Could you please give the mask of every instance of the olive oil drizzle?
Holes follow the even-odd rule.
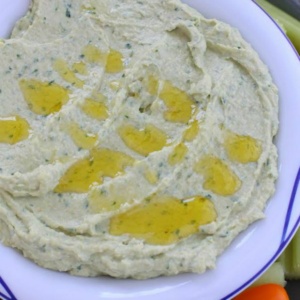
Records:
[[[86,98],[84,102],[81,106],[82,111],[87,115],[92,118],[99,120],[105,120],[108,118],[109,114],[108,109],[104,102],[97,100],[96,100],[93,98]]]
[[[173,150],[169,156],[168,159],[169,164],[173,166],[183,161],[188,151],[188,150],[187,146],[183,143],[179,143],[179,144],[175,146]]]
[[[229,196],[233,194],[238,191],[241,185],[241,182],[237,176],[229,167],[224,161],[212,155],[206,155],[199,160],[195,166],[195,171],[202,175],[203,175],[204,179],[203,188],[211,191],[216,194],[224,196]]]
[[[195,104],[191,97],[187,93],[173,85],[170,81],[163,81],[161,90],[160,88],[160,82],[154,75],[149,75],[147,82],[147,89],[150,94],[154,96],[158,96],[162,100],[166,106],[166,110],[164,113],[164,117],[166,121],[183,123],[187,123],[192,117],[193,112],[195,108]]]
[[[252,162],[257,162],[261,155],[262,149],[259,141],[255,139],[250,136],[244,136],[232,133],[227,134],[224,145],[227,154],[229,158],[233,161],[240,162],[238,163],[246,164]]]
[[[142,155],[146,156],[155,151],[161,150],[167,143],[167,135],[161,130],[151,124],[147,124],[144,129],[138,129],[132,125],[128,124],[121,127],[118,130],[120,136],[124,142],[129,148]]]
[[[108,177],[113,178],[122,174],[125,172],[126,167],[130,166],[134,163],[134,159],[124,153],[104,148],[96,148],[91,150],[89,156],[78,161],[71,166],[60,179],[59,182],[54,191],[58,193],[84,193],[88,192],[91,185],[96,184],[101,184],[104,177]]]
[[[192,197],[188,199],[181,200],[171,196],[164,195],[162,196],[153,196],[148,198],[142,203],[137,205],[122,213],[113,216],[110,220],[109,229],[109,234],[118,236],[123,235],[128,235],[135,238],[144,240],[147,243],[157,245],[168,245],[179,241],[184,238],[188,237],[199,232],[199,226],[211,223],[216,220],[217,214],[213,202],[206,198],[199,196]]]
[[[116,73],[121,72],[124,68],[123,60],[123,56],[120,52],[113,49],[111,49],[107,57],[106,67],[105,69],[107,73]]]
[[[92,133],[89,133],[83,130],[77,123],[73,122],[67,125],[67,131],[76,145],[81,148],[84,149],[92,149],[96,144],[98,140],[98,136]]]
[[[61,77],[63,79],[67,82],[78,88],[82,88],[84,85],[84,81],[80,79],[76,76],[75,72],[70,69],[66,61],[65,61],[61,59],[56,59],[53,63],[53,68]]]
[[[30,130],[30,126],[27,121],[27,120],[19,116],[15,116],[11,117],[5,118],[0,118],[0,143],[4,143],[13,145],[19,142],[28,138],[29,136]]]
[[[82,52],[82,54],[84,58],[88,63],[95,64],[105,64],[107,59],[107,53],[102,51],[94,45],[89,44],[85,46]]]
[[[189,142],[193,141],[195,139],[199,132],[200,128],[199,129],[199,124],[198,120],[193,120],[190,124],[188,128],[185,131],[183,135],[183,140]]]
[[[25,100],[27,103],[29,108],[35,113],[41,115],[48,115],[60,111],[63,105],[67,103],[69,99],[69,90],[53,82],[44,82],[34,79],[20,79],[19,84],[20,88]]]

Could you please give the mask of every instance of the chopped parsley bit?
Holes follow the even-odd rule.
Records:
[[[100,195],[108,194],[107,193],[105,189],[101,189],[100,191]]]
[[[223,105],[226,104],[227,100],[223,97],[222,96],[219,100],[221,105],[222,103]]]
[[[70,205],[69,200],[68,202],[65,198],[64,201],[65,207],[69,207]]]
[[[71,14],[68,8],[67,7],[66,12],[65,14],[67,18],[71,18]]]
[[[7,71],[6,70],[5,74],[9,74],[12,70],[12,68],[10,66]]]
[[[133,46],[129,43],[126,43],[125,47],[128,49],[131,49],[132,47]]]

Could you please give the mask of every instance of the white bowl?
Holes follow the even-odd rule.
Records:
[[[231,245],[218,259],[217,268],[201,275],[193,274],[184,274],[173,277],[158,278],[144,281],[126,280],[118,280],[105,277],[97,278],[81,278],[62,273],[46,270],[25,259],[17,252],[0,244],[0,298],[9,299],[38,300],[66,299],[79,300],[122,299],[157,300],[161,299],[184,300],[200,299],[211,300],[229,299],[245,288],[265,271],[276,259],[287,245],[298,227],[300,219],[300,196],[298,190],[300,175],[299,169],[300,165],[300,64],[299,57],[285,35],[271,18],[253,1],[229,0],[203,0],[199,1],[187,0],[185,2],[198,10],[208,18],[216,18],[226,22],[238,28],[246,40],[251,43],[262,59],[268,66],[280,93],[280,128],[276,143],[279,149],[279,176],[276,192],[266,207],[266,218],[253,224],[244,232],[238,236]],[[0,35],[4,36],[8,34],[14,23],[26,10],[30,0],[0,0]]]

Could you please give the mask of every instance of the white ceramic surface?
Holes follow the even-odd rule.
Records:
[[[299,57],[285,36],[274,22],[252,0],[186,0],[185,2],[196,8],[206,16],[223,20],[239,29],[247,41],[251,43],[260,55],[263,61],[267,64],[280,91],[280,129],[277,139],[277,144],[279,148],[279,179],[277,183],[277,191],[267,206],[265,219],[255,223],[239,236],[218,260],[217,268],[201,275],[193,274],[183,274],[178,276],[166,278],[158,278],[144,281],[126,280],[118,280],[105,277],[95,278],[81,278],[62,273],[46,270],[25,259],[17,252],[0,244],[0,298],[7,300],[70,300],[106,300],[111,299],[166,300],[170,299],[175,300],[212,300],[229,299],[248,285],[268,268],[282,251],[291,238],[299,224],[300,218],[300,192],[298,192],[300,159],[300,66]],[[26,10],[30,0],[0,0],[0,37],[8,36],[14,23]]]

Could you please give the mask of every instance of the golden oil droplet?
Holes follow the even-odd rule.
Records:
[[[46,115],[57,112],[61,109],[62,106],[68,102],[69,98],[69,91],[61,86],[52,82],[43,82],[33,79],[25,80],[27,79],[22,79],[19,83],[20,88],[27,103],[29,107],[34,113],[42,115]]]
[[[186,130],[183,135],[183,139],[188,142],[190,142],[194,140],[198,134],[199,132],[199,124],[197,120],[193,120],[190,125]]]
[[[183,91],[172,85],[169,81],[165,81],[164,85],[161,91],[159,96],[164,102],[168,110],[164,114],[164,116],[167,121],[183,123],[187,123],[191,118],[194,106],[194,103],[190,97]]]
[[[140,130],[131,125],[127,125],[120,127],[118,131],[120,136],[124,142],[129,148],[138,153],[142,155],[146,156],[155,151],[161,150],[167,143],[167,135],[162,131],[156,127],[148,123],[144,129]]]
[[[182,162],[186,155],[188,151],[188,150],[187,146],[183,143],[180,143],[174,148],[172,154],[171,152],[168,158],[168,161],[170,165],[174,165],[179,163]]]
[[[133,237],[145,240],[148,244],[163,245],[174,243],[199,231],[199,226],[211,223],[215,220],[217,216],[214,204],[208,199],[198,196],[188,199],[182,200],[169,196],[155,196],[147,202],[137,205],[125,212],[117,215],[111,218],[109,228],[109,233],[116,236],[127,234]]]
[[[77,62],[73,64],[72,69],[73,72],[76,73],[83,75],[87,75],[88,73],[86,65],[84,62]]]
[[[109,73],[116,73],[121,72],[124,68],[123,61],[123,57],[121,53],[115,50],[111,49],[107,57],[106,68],[106,72]]]
[[[67,82],[78,88],[82,88],[84,84],[84,82],[78,78],[77,78],[75,74],[69,67],[66,61],[65,61],[61,59],[58,59],[53,62],[53,68],[61,77],[63,79]]]
[[[126,167],[132,165],[134,161],[131,157],[121,152],[111,150],[109,149],[101,148],[99,149],[92,149],[89,157],[80,160],[71,166],[62,177],[59,182],[54,191],[58,193],[66,193],[70,192],[79,193],[83,193],[88,192],[89,188],[92,184],[101,184],[103,180],[103,177],[109,177],[113,178],[124,173]]]
[[[79,147],[83,149],[90,149],[94,147],[96,145],[97,141],[98,140],[96,135],[94,134],[88,133],[81,129],[77,123],[72,123],[67,126],[67,130],[75,144]]]
[[[28,123],[25,119],[18,116],[12,116],[14,117],[4,118],[0,118],[0,143],[13,144],[15,144],[19,142],[28,138],[29,134],[30,127]]]
[[[245,164],[248,163],[253,162],[257,162],[260,157],[262,151],[261,146],[257,140],[249,136],[243,136],[232,133],[229,133],[226,138],[224,146],[228,156],[232,161],[234,161]]]
[[[93,64],[103,64],[103,66],[106,62],[107,57],[107,53],[103,52],[98,48],[95,46],[89,44],[85,46],[82,52],[86,61]]]
[[[216,157],[209,155],[207,155],[198,162],[195,167],[195,171],[204,176],[204,182],[203,187],[206,189],[223,196],[228,196],[233,194],[240,188],[241,184],[239,179],[222,160]]]
[[[106,106],[103,102],[100,102],[91,98],[87,98],[82,105],[81,108],[85,114],[86,114],[92,118],[99,120],[104,120],[108,118],[108,110]]]
[[[152,169],[147,168],[144,173],[145,178],[146,178],[149,183],[154,185],[155,184],[158,182],[158,178],[157,173],[155,170],[150,170]]]
[[[88,191],[90,185],[95,184],[101,184],[103,180],[102,174],[101,170],[99,170],[93,166],[93,157],[88,157],[88,158],[80,160],[71,166],[61,178],[58,184],[54,190],[54,192],[61,193],[84,193]]]

